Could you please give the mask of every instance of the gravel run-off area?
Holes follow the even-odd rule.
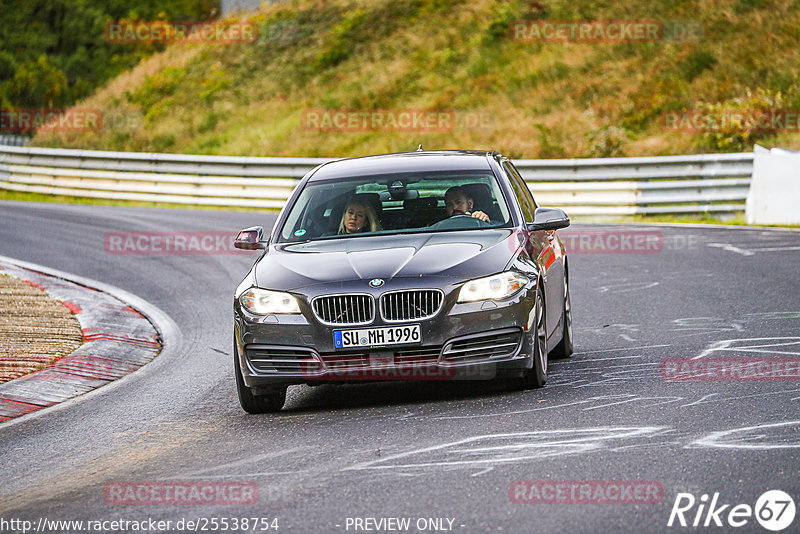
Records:
[[[35,284],[6,275],[0,275],[0,383],[4,383],[42,368],[75,351],[83,342],[83,335],[80,324],[68,307],[50,296]]]

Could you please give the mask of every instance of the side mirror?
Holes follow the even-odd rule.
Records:
[[[234,247],[238,249],[247,250],[265,249],[268,243],[263,240],[263,226],[255,226],[240,231],[234,241]]]
[[[534,221],[531,223],[527,223],[526,227],[529,231],[542,230],[554,230],[570,226],[570,220],[566,213],[562,210],[558,208],[551,208],[541,207],[536,209],[534,216]]]

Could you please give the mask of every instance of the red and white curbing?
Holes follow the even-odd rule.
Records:
[[[95,389],[134,371],[150,361],[161,351],[162,345],[158,332],[147,318],[133,308],[107,293],[53,276],[0,261],[0,272],[22,279],[42,289],[55,299],[60,301],[74,313],[82,328],[85,341],[76,351],[41,370],[0,385],[0,423],[64,401]]]

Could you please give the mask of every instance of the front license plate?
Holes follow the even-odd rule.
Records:
[[[336,348],[362,347],[365,346],[380,346],[415,343],[421,343],[420,325],[405,325],[403,326],[385,327],[351,330],[338,330],[334,331],[334,343]]]

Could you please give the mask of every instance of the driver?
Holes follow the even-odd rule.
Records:
[[[459,215],[467,215],[485,222],[489,222],[490,218],[487,214],[481,211],[472,211],[474,202],[473,198],[469,195],[465,189],[459,186],[455,186],[448,189],[445,194],[445,205],[447,217]]]

